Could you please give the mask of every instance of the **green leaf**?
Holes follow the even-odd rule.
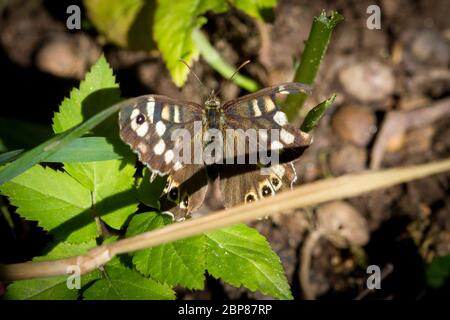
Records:
[[[202,15],[208,11],[223,12],[229,8],[224,0],[189,0],[181,1],[161,0],[156,10],[153,36],[156,42],[174,82],[178,86],[182,86],[186,80],[189,71],[184,64],[180,63],[179,59],[184,59],[189,65],[194,60],[198,58],[199,51],[193,41],[192,36],[192,31],[199,28],[207,21]]]
[[[76,139],[83,135],[90,130],[94,128],[122,108],[123,106],[133,102],[133,99],[129,99],[113,105],[93,116],[88,120],[78,126],[71,129],[50,139],[36,147],[24,153],[13,162],[4,167],[0,172],[0,185],[1,185],[19,175],[36,164],[42,161],[64,147],[68,145]]]
[[[211,232],[205,233],[206,241],[206,268],[209,273],[216,278],[222,278],[222,280],[234,286],[239,287],[242,285],[253,291],[258,290],[265,294],[271,295],[280,299],[292,299],[292,295],[279,258],[272,250],[267,240],[254,229],[241,224]]]
[[[152,38],[153,15],[154,13],[155,1],[151,0],[84,0],[83,2],[90,19],[98,31],[104,35],[109,41],[117,45],[130,48],[134,50],[150,50],[154,45]]]
[[[65,164],[65,170],[91,192],[93,205],[93,214],[102,218],[109,225],[114,228],[119,229],[125,221],[129,215],[135,212],[137,208],[137,201],[135,191],[133,188],[134,179],[133,177],[135,170],[134,166],[129,163],[124,164],[120,161],[115,160],[96,162],[81,164]]]
[[[267,19],[271,15],[270,11],[276,6],[277,0],[231,0],[230,2],[239,9],[243,11],[249,15],[255,18],[263,20]]]
[[[72,162],[89,162],[111,160],[124,158],[124,155],[129,155],[129,148],[127,148],[125,144],[120,144],[117,146],[112,145],[105,137],[83,137],[75,140],[66,146],[45,159],[45,162],[63,162],[67,163]],[[0,154],[0,165],[12,161],[25,151],[20,149]]]
[[[89,162],[122,159],[129,151],[125,144],[118,144],[119,149],[108,141],[105,137],[83,137],[75,140],[67,146],[59,150],[51,156],[46,158],[44,162],[63,162],[67,163],[72,162]]]
[[[105,136],[110,135],[117,138],[117,120],[115,117],[111,118],[119,109],[133,101],[132,99],[110,105],[119,100],[120,93],[111,70],[103,56],[97,63],[93,66],[91,72],[87,75],[86,80],[80,86],[80,90],[74,89],[71,93],[71,99],[64,99],[59,113],[55,114],[53,127],[56,132],[65,132],[52,138],[32,149],[24,153],[16,160],[4,168],[0,172],[0,185],[12,179],[41,161],[42,161],[87,132],[96,127],[107,119],[110,119],[105,124],[96,130],[100,133],[103,132]],[[91,118],[80,125],[80,123],[83,119],[89,117]],[[66,131],[65,130],[69,128],[73,128]]]
[[[127,192],[133,189],[135,166],[126,159],[84,163],[65,163],[64,168],[74,178],[91,191],[95,215],[99,216],[114,228],[120,228],[130,214],[136,210],[137,202],[134,192]],[[120,97],[118,87],[114,75],[103,55],[94,65],[81,83],[79,89],[73,89],[69,99],[65,99],[60,107],[60,111],[55,114],[53,127],[56,133],[66,130],[82,122],[87,114],[99,111],[118,101]],[[110,129],[105,128],[104,132],[113,139],[117,139],[117,119],[113,119],[114,123],[109,126]],[[92,93],[111,88],[118,91],[107,92],[94,98],[88,98]],[[120,142],[121,147],[124,144]],[[101,201],[107,199],[109,201]]]
[[[445,281],[450,277],[450,255],[445,256],[438,256],[433,259],[431,263],[426,266],[425,270],[426,280],[429,286],[434,288],[438,288],[444,285]]]
[[[17,150],[15,150],[7,152],[0,154],[0,165],[2,165],[11,161],[12,161],[17,158],[17,156],[21,154],[24,151],[21,149]]]
[[[105,266],[107,277],[96,281],[86,289],[83,295],[85,299],[92,300],[147,300],[154,299],[163,300],[175,299],[175,294],[171,288],[167,285],[159,283],[151,279],[144,277],[137,272],[117,264],[112,266],[108,265]]]
[[[318,123],[327,110],[332,106],[335,100],[337,94],[333,94],[331,97],[326,100],[325,100],[315,107],[309,111],[304,120],[301,126],[301,131],[305,132],[309,132],[316,127]]]
[[[8,286],[5,296],[5,299],[14,300],[75,300],[78,296],[78,290],[74,289],[68,289],[67,284],[67,276],[60,276],[56,277],[37,279],[17,281]]]
[[[67,242],[59,242],[50,246],[49,247],[44,255],[33,258],[33,261],[44,261],[56,259],[60,259],[67,258],[73,256],[85,254],[89,250],[96,246],[96,241],[93,239],[88,241],[75,244]]]
[[[158,175],[153,182],[150,182],[150,178],[151,174],[149,169],[145,167],[144,171],[144,175],[139,185],[137,193],[138,193],[138,197],[139,201],[152,208],[159,209],[160,205],[159,200],[163,190],[166,184],[167,177],[163,177]]]
[[[35,300],[73,300],[78,299],[79,291],[75,289],[68,289],[67,284],[68,276],[58,276],[49,278],[26,280],[17,281],[8,286],[5,297],[7,299],[22,300],[26,300],[30,299]],[[94,240],[78,244],[72,244],[63,242],[58,244],[54,247],[44,256],[34,258],[33,261],[47,261],[47,260],[64,258],[85,253],[88,250],[96,245]],[[100,277],[100,274],[97,270],[86,275],[82,275],[80,283],[82,286]]]
[[[48,168],[43,169],[40,165],[34,167],[0,187],[0,192],[8,197],[12,205],[16,206],[19,214],[26,219],[31,220],[36,220],[40,226],[47,230],[51,230],[57,238],[66,239],[71,242],[82,242],[94,238],[96,234],[96,227],[93,219],[89,212],[91,205],[91,198],[89,190],[83,186],[67,174]],[[77,224],[74,230],[75,221]]]
[[[137,270],[146,276],[149,276],[157,281],[166,283],[170,285],[178,285],[191,289],[202,289],[204,285],[205,255],[204,254],[204,236],[196,236],[185,240],[181,240],[136,252],[133,256],[133,262]],[[152,212],[136,214],[131,221],[127,231],[127,237],[139,234],[159,228],[172,222],[170,217]]]
[[[116,103],[120,100],[120,92],[119,87],[115,80],[115,77],[109,65],[104,56],[101,56],[86,75],[85,79],[80,84],[79,89],[75,88],[71,91],[69,98],[65,98],[61,104],[58,112],[54,114],[53,123],[53,129],[55,133],[61,133],[81,123],[86,119],[104,109]],[[113,119],[115,124],[114,128],[117,130],[117,119]],[[106,129],[106,135],[112,135]]]

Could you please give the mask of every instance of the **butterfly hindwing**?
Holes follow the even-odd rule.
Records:
[[[208,178],[206,170],[206,166],[195,164],[186,164],[184,167],[177,171],[172,172],[167,179],[167,183],[160,201],[161,211],[164,212],[169,212],[177,221],[182,220],[190,213],[200,208],[204,200],[207,189]]]
[[[229,208],[241,203],[248,203],[256,201],[266,197],[270,197],[283,190],[292,188],[293,183],[296,181],[297,177],[293,164],[291,163],[277,164],[267,168],[262,171],[260,166],[247,164],[230,166],[231,165],[222,165],[220,171],[220,186],[224,207]]]

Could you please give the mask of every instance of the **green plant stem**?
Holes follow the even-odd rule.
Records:
[[[294,76],[294,81],[309,84],[313,83],[328,46],[332,32],[337,25],[344,19],[343,16],[336,12],[332,12],[328,17],[324,11],[318,17],[314,17],[314,19],[309,36],[302,55],[300,64]],[[290,121],[295,120],[307,96],[302,93],[299,94],[289,95],[285,102],[285,111]]]
[[[206,61],[210,65],[220,74],[225,78],[228,79],[231,77],[236,70],[235,68],[226,63],[214,47],[210,43],[205,35],[198,29],[193,31],[192,37],[195,43],[199,49],[201,54]],[[233,77],[232,81],[239,86],[251,92],[256,91],[262,87],[255,81],[249,78],[239,74],[237,74]]]

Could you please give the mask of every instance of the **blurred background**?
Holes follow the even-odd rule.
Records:
[[[377,1],[311,1],[280,0],[261,20],[234,7],[222,13],[205,13],[207,20],[202,29],[210,42],[229,65],[237,66],[247,59],[253,61],[240,72],[264,86],[293,80],[295,60],[300,57],[314,17],[324,11],[336,10],[346,18],[335,30],[314,85],[314,93],[306,102],[306,110],[337,92],[337,100],[315,130],[313,144],[296,165],[300,183],[366,170],[430,162],[450,155],[450,2],[446,0],[418,1],[395,0]],[[310,287],[314,296],[323,299],[424,299],[450,297],[450,282],[444,278],[450,273],[450,217],[449,174],[442,174],[357,197],[252,223],[264,235],[281,258],[295,297],[299,299],[306,297],[299,278],[302,265],[301,252],[308,237],[330,219],[337,219],[346,239],[345,245],[330,237],[322,237],[311,250]],[[154,1],[145,1],[136,14],[142,22],[127,25],[126,34],[121,34],[120,24],[125,22],[126,11],[114,11],[115,17],[101,15],[117,1],[50,1],[0,0],[0,76],[1,80],[0,152],[33,147],[51,136],[51,120],[60,103],[103,52],[116,74],[124,97],[154,93],[202,103],[206,93],[190,74],[183,88],[177,87],[152,36],[151,24],[155,6]],[[38,254],[51,238],[32,222],[22,220],[3,196],[0,203],[0,263],[27,261]],[[208,278],[206,290],[197,292],[180,290],[178,297],[186,299],[261,299],[267,297]],[[221,88],[224,101],[247,92],[221,76],[201,56],[191,67],[208,88]],[[381,290],[366,291],[368,265],[379,265],[383,278]],[[74,4],[81,8],[81,30],[70,30],[66,27],[68,6]],[[369,29],[367,8],[375,3],[381,9],[381,29]],[[217,189],[212,189],[201,214],[221,208]],[[0,296],[4,289],[0,284]]]

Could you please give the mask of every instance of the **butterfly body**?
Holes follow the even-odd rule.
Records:
[[[149,95],[136,98],[133,103],[123,108],[119,114],[120,136],[138,155],[140,161],[147,165],[154,174],[168,175],[167,184],[161,199],[161,208],[178,220],[182,219],[202,205],[207,189],[208,181],[213,175],[218,177],[224,205],[230,207],[243,202],[250,202],[273,195],[286,188],[291,188],[297,177],[292,161],[298,158],[311,142],[311,136],[289,125],[285,114],[276,105],[275,94],[285,94],[303,92],[309,92],[309,86],[298,83],[287,83],[267,88],[222,104],[213,91],[202,106],[193,102],[184,102],[157,95]],[[266,151],[266,156],[275,152],[280,152],[279,161],[264,163],[265,155],[261,150]],[[212,161],[207,161],[206,154],[212,157]],[[240,148],[242,140],[246,150]],[[185,136],[178,135],[181,131]]]

